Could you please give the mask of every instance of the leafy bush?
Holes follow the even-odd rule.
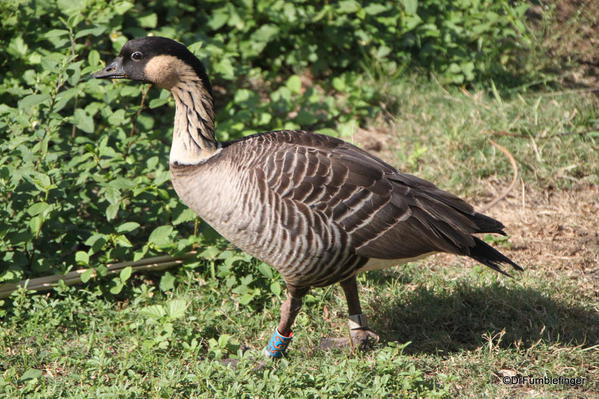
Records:
[[[228,139],[261,130],[300,127],[344,134],[375,112],[378,93],[362,76],[375,64],[380,73],[397,75],[413,68],[435,72],[446,82],[461,83],[519,73],[521,50],[526,47],[526,30],[521,21],[525,5],[513,8],[508,1],[481,0],[377,1],[289,2],[278,0],[194,2],[174,0],[141,2],[94,0],[74,2],[66,0],[14,1],[12,6],[0,9],[1,39],[6,45],[0,63],[3,80],[0,86],[0,251],[0,282],[71,269],[76,266],[97,266],[109,261],[137,259],[151,253],[185,251],[197,241],[195,216],[181,204],[168,183],[167,157],[173,110],[167,93],[137,85],[102,82],[86,78],[116,53],[128,38],[151,33],[171,37],[191,45],[192,50],[206,62],[216,83],[219,138]]]

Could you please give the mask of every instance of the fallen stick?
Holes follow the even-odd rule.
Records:
[[[91,269],[78,269],[62,275],[55,275],[23,280],[17,283],[9,283],[0,285],[0,298],[5,298],[9,296],[21,286],[29,290],[42,291],[47,291],[58,285],[61,280],[67,285],[73,285],[81,282],[81,275]],[[158,271],[173,267],[181,264],[187,259],[198,253],[195,251],[191,251],[177,257],[168,256],[162,256],[143,259],[132,262],[123,262],[107,265],[108,270],[107,275],[112,275],[118,273],[127,267],[132,267],[134,273],[147,270]],[[94,275],[98,274],[94,270]]]
[[[478,212],[483,213],[487,211],[501,200],[506,197],[509,193],[514,188],[516,184],[518,179],[519,171],[516,160],[510,152],[504,147],[500,145],[493,140],[489,139],[492,145],[501,151],[509,160],[512,167],[513,173],[513,177],[511,182],[509,186],[499,195],[490,202],[479,209]]]

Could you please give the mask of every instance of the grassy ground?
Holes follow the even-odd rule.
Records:
[[[481,184],[480,180],[499,179],[509,180],[511,167],[507,157],[490,144],[491,139],[506,147],[516,159],[526,185],[536,189],[567,188],[587,184],[599,184],[599,156],[598,147],[599,127],[598,100],[587,90],[573,90],[506,96],[456,90],[449,92],[435,83],[414,84],[407,81],[397,84],[380,86],[380,90],[388,95],[385,104],[389,112],[382,116],[379,127],[375,124],[368,130],[359,131],[354,138],[356,142],[372,150],[383,149],[381,156],[400,168],[434,181],[444,188],[474,196],[488,194],[488,189]]]
[[[488,143],[490,137],[507,147],[519,163],[522,174],[516,189],[489,212],[505,221],[512,237],[494,243],[527,269],[510,280],[470,261],[449,256],[438,256],[403,267],[361,275],[362,303],[382,341],[367,353],[353,353],[348,349],[324,350],[319,347],[321,338],[346,335],[345,306],[340,288],[315,289],[308,297],[294,328],[296,335],[287,360],[266,363],[260,353],[277,322],[281,294],[277,295],[278,277],[259,272],[254,262],[239,255],[237,262],[203,261],[196,269],[181,268],[174,289],[162,291],[158,288],[159,275],[134,276],[129,287],[116,297],[102,292],[97,284],[64,287],[45,295],[15,294],[5,306],[0,337],[0,396],[12,398],[199,398],[232,397],[271,398],[451,397],[492,398],[533,397],[554,398],[592,398],[599,392],[599,331],[597,205],[598,184],[597,99],[584,90],[505,97],[444,90],[434,84],[418,85],[403,82],[385,87],[387,115],[352,137],[355,142],[375,152],[403,170],[414,172],[483,205],[510,183],[512,171],[507,158]],[[584,378],[580,385],[554,384],[503,384],[502,379],[515,376]]]

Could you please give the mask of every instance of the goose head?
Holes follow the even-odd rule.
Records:
[[[94,78],[105,79],[127,79],[149,83],[164,89],[171,90],[179,84],[199,81],[211,95],[211,87],[203,65],[184,45],[171,39],[153,36],[134,39],[127,42],[122,48],[119,55],[103,69],[92,75]]]
[[[117,57],[102,70],[91,76],[102,79],[126,79],[150,83],[170,91],[175,101],[176,108],[174,121],[173,138],[170,155],[170,163],[188,165],[201,163],[217,153],[219,145],[214,136],[214,105],[211,87],[203,65],[183,44],[164,37],[145,37],[128,41],[123,47]]]

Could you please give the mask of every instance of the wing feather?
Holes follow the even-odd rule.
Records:
[[[325,228],[326,224],[340,226],[350,241],[339,245],[345,245],[358,256],[391,259],[416,257],[427,253],[441,251],[470,256],[471,249],[480,248],[481,244],[471,234],[484,232],[503,233],[503,225],[494,219],[478,213],[466,202],[454,195],[440,189],[433,184],[410,174],[402,173],[381,160],[350,144],[331,137],[303,132],[271,132],[267,143],[269,147],[263,150],[254,167],[263,170],[267,187],[282,199],[292,201],[305,213],[303,220],[319,221]],[[285,224],[294,224],[288,208],[277,210],[283,213]],[[314,237],[308,236],[308,243]]]

